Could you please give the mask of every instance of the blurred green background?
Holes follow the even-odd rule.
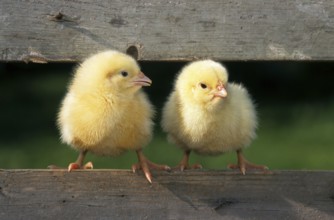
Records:
[[[245,152],[246,157],[253,162],[267,165],[271,169],[317,169],[334,170],[334,62],[280,62],[224,62],[230,73],[230,81],[239,82],[247,87],[257,105],[260,124],[258,131],[258,137]],[[55,64],[0,63],[0,106],[0,168],[45,168],[51,164],[67,167],[68,163],[73,162],[77,156],[77,152],[59,141],[59,133],[55,124],[56,115],[61,101],[66,92],[66,88],[76,64],[71,63]],[[156,108],[157,112],[155,132],[155,138],[145,149],[145,153],[153,162],[164,163],[174,167],[182,157],[182,151],[166,141],[166,136],[161,132],[159,123],[161,107],[171,89],[176,73],[186,64],[182,62],[140,62],[143,72],[153,80],[153,86],[145,88]],[[117,158],[109,157],[99,157],[89,154],[86,161],[91,160],[96,168],[122,168],[129,169],[137,160],[134,152],[129,152]],[[197,162],[210,169],[226,169],[227,164],[236,162],[236,154],[233,152],[214,157],[191,155],[190,163]]]

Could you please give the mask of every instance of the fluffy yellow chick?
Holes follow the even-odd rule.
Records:
[[[141,72],[137,63],[132,57],[117,51],[110,50],[96,54],[90,57],[81,64],[76,71],[62,104],[58,117],[58,124],[61,134],[61,140],[80,152],[77,161],[69,164],[68,170],[93,168],[92,163],[83,164],[84,158],[87,152],[91,152],[98,155],[116,156],[128,150],[132,150],[136,151],[139,163],[132,166],[134,172],[138,169],[142,169],[148,181],[151,183],[151,177],[150,168],[159,169],[169,169],[169,167],[164,165],[157,165],[146,159],[142,152],[142,148],[152,139],[152,135],[153,123],[152,119],[154,112],[153,108],[146,95],[141,89],[142,86],[151,86],[151,80]]]
[[[265,166],[252,164],[243,157],[242,149],[250,144],[256,135],[257,119],[255,109],[250,97],[246,89],[240,85],[228,83],[228,74],[225,68],[219,63],[209,60],[203,60],[190,63],[184,68],[178,76],[175,83],[174,89],[164,106],[161,125],[164,131],[167,132],[169,140],[180,147],[184,150],[184,156],[178,166],[181,170],[191,168],[198,168],[202,166],[198,165],[189,166],[188,161],[190,152],[193,151],[199,154],[208,155],[215,155],[224,153],[230,151],[236,151],[238,158],[238,164],[228,166],[231,168],[239,168],[243,175],[249,168],[263,169],[267,169]]]

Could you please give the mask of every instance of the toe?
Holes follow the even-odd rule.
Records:
[[[50,165],[46,168],[51,169],[62,169],[62,168],[55,165]]]
[[[227,167],[230,169],[239,169],[239,165],[233,164],[229,164]]]
[[[240,171],[244,176],[246,173],[246,168],[242,166],[241,168],[240,166]]]
[[[144,172],[145,174],[145,176],[149,183],[152,184],[152,177],[150,172],[148,171],[149,172]]]
[[[171,167],[167,166],[166,164],[164,167],[164,170],[169,172],[170,170],[171,172]]]
[[[84,166],[83,168],[86,169],[93,169],[93,163],[91,162],[87,162]]]
[[[131,168],[134,174],[138,169],[139,171],[141,168],[140,164],[138,163],[134,164],[131,166]]]
[[[76,163],[70,163],[68,167],[68,170],[69,172],[75,169],[80,169],[80,165]]]
[[[193,169],[202,169],[203,168],[201,164],[194,164],[190,167]]]

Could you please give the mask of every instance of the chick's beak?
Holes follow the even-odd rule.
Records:
[[[133,82],[134,85],[145,86],[150,86],[152,84],[152,80],[148,78],[148,77],[143,74],[145,73],[139,72],[139,74],[134,78],[132,82]]]
[[[227,97],[227,92],[224,86],[223,85],[219,85],[218,87],[217,85],[217,90],[214,94],[214,97],[224,98]]]

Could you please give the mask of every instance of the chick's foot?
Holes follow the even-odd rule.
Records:
[[[183,157],[179,164],[175,167],[172,169],[177,170],[185,171],[183,170],[187,169],[202,169],[202,165],[201,164],[197,164],[189,165],[189,159],[190,151],[188,150],[184,152],[184,156]]]
[[[169,166],[165,165],[160,165],[152,162],[145,157],[142,151],[143,150],[140,150],[136,151],[138,158],[138,163],[132,165],[132,170],[135,174],[136,170],[143,170],[143,171],[148,182],[152,183],[152,176],[150,170],[151,169],[157,170],[161,170],[170,171],[171,169]]]
[[[93,163],[91,162],[89,162],[84,165],[80,165],[79,163],[75,162],[74,163],[70,163],[67,168],[69,172],[76,169],[93,169]],[[60,167],[55,165],[50,165],[49,164],[48,169],[65,169],[64,167]]]
[[[92,162],[89,162],[84,165],[83,164],[84,159],[88,151],[86,150],[81,150],[77,159],[76,162],[72,163],[69,164],[68,169],[69,173],[71,170],[78,169],[93,169],[93,165]]]
[[[186,164],[181,163],[176,166],[172,168],[174,169],[172,170],[178,170],[182,171],[192,169],[201,169],[203,168],[201,164],[196,163],[196,164],[189,165],[188,163]]]
[[[233,169],[239,169],[242,174],[245,175],[246,171],[246,170],[257,169],[255,170],[260,170],[266,172],[268,172],[268,167],[264,165],[260,165],[254,164],[246,160],[244,156],[243,155],[241,150],[237,150],[238,164],[230,164],[229,163],[228,168]]]
[[[93,165],[92,162],[89,162],[84,165],[80,165],[80,164],[76,162],[74,163],[70,163],[68,167],[68,170],[69,172],[76,169],[93,169]]]
[[[79,155],[76,161],[77,162],[71,163],[68,166],[68,170],[69,172],[76,169],[93,169],[93,163],[91,162],[89,162],[84,165],[83,164],[84,159],[88,151],[87,150],[84,150],[80,151]],[[65,168],[61,168],[54,165],[51,165],[47,167],[50,169],[63,169]]]

